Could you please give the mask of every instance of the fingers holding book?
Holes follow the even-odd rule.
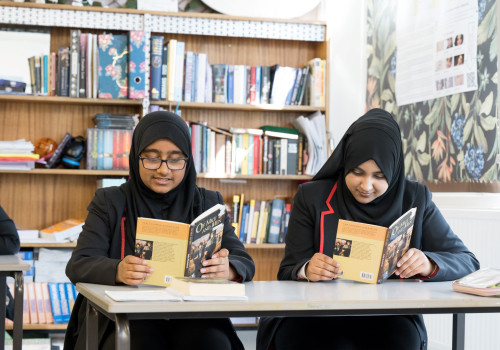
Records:
[[[342,271],[340,267],[340,264],[330,257],[326,255],[319,253],[315,253],[307,265],[306,270],[306,275],[309,281],[331,280],[337,278],[337,276],[342,274]]]
[[[229,251],[224,248],[213,254],[211,258],[203,261],[202,263],[203,267],[199,270],[202,274],[202,278],[222,278],[230,280],[234,279],[238,276],[235,271],[229,264]]]
[[[129,285],[138,285],[147,277],[153,272],[153,269],[148,266],[146,261],[138,257],[132,255],[128,255],[118,264],[116,276],[116,281],[122,283]]]
[[[397,267],[394,273],[402,278],[408,278],[417,275],[423,276],[427,276],[431,275],[434,269],[434,265],[429,259],[422,251],[415,248],[412,248],[407,251],[397,263]]]

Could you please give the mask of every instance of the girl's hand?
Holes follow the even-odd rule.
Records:
[[[221,278],[225,279],[230,280],[236,279],[238,277],[236,272],[233,267],[229,265],[229,261],[228,257],[230,252],[225,248],[212,255],[211,259],[202,262],[203,267],[199,270],[202,274],[201,278]]]
[[[418,274],[425,277],[430,275],[434,270],[434,266],[425,254],[421,251],[415,248],[409,249],[397,263],[397,267],[395,271],[395,274],[402,278],[408,278],[414,276]]]
[[[140,258],[132,255],[127,255],[118,265],[116,276],[116,282],[123,283],[129,285],[137,285],[141,283],[145,278],[150,276],[153,271],[153,269],[147,266],[146,260]]]
[[[340,264],[328,256],[320,253],[315,253],[314,255],[307,265],[305,273],[309,281],[331,280],[336,278],[339,275],[343,273],[340,268]]]

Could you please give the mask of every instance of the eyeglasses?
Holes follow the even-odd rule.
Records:
[[[188,158],[174,158],[170,159],[152,158],[143,157],[139,156],[140,159],[144,168],[150,170],[157,170],[161,167],[163,162],[167,163],[166,164],[168,169],[173,170],[181,170],[185,168],[186,164]]]

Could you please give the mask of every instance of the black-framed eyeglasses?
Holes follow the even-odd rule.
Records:
[[[144,168],[150,170],[157,170],[161,167],[163,162],[167,163],[166,164],[168,169],[173,170],[181,170],[185,168],[188,158],[173,158],[169,159],[153,158],[143,157],[139,156],[140,159]]]

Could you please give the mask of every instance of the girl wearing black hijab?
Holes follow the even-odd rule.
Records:
[[[196,186],[196,173],[193,161],[189,128],[179,116],[168,112],[153,112],[143,117],[135,128],[129,157],[130,179],[119,187],[110,187],[97,190],[88,208],[89,212],[76,246],[66,268],[66,273],[72,283],[83,282],[110,285],[125,284],[138,285],[152,272],[143,259],[134,256],[135,246],[135,230],[138,216],[189,223],[200,214],[214,205],[224,202],[220,193]],[[131,349],[244,349],[228,319],[200,319],[196,320],[150,320],[130,321]],[[236,236],[228,218],[225,218],[222,242],[222,249],[205,262],[200,271],[204,277],[217,277],[248,282],[254,276],[254,263]],[[80,294],[76,300],[66,332],[65,349],[85,349],[85,327],[86,299]],[[105,317],[99,314],[99,349],[114,349],[115,324]]]
[[[338,220],[343,219],[384,226],[388,226],[409,209],[417,207],[410,248],[398,263],[396,271],[391,278],[417,278],[426,281],[443,281],[457,279],[478,269],[479,262],[454,233],[431,199],[431,193],[426,186],[405,179],[403,154],[400,130],[397,124],[389,113],[380,109],[373,109],[352,124],[324,166],[310,182],[300,185],[295,196],[287,233],[285,252],[278,274],[278,280],[322,281],[335,279],[342,271],[342,266],[332,258],[335,242]],[[422,315],[403,315],[399,316],[367,316],[283,318],[261,318],[257,338],[257,349],[304,349],[427,349],[427,337]]]

